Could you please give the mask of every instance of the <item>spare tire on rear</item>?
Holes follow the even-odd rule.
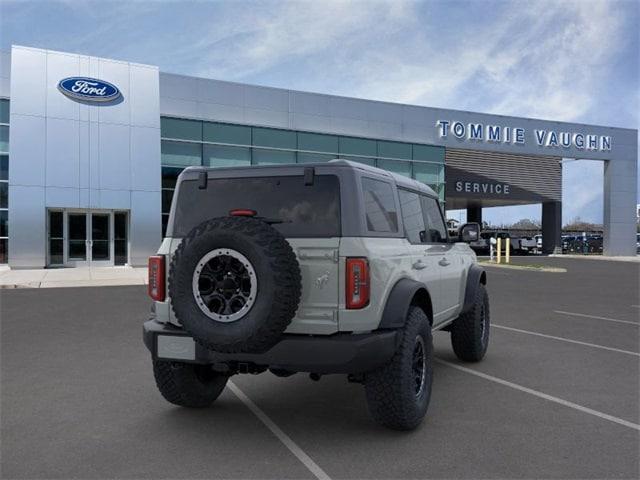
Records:
[[[184,328],[196,341],[212,350],[226,353],[241,352],[264,352],[276,344],[296,313],[301,295],[301,273],[295,254],[286,239],[270,225],[261,220],[247,217],[223,217],[209,220],[195,227],[183,240],[174,253],[169,272],[169,292],[174,313]]]

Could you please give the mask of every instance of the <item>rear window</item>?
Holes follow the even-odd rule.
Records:
[[[249,209],[257,211],[257,216],[282,222],[271,225],[286,237],[332,237],[340,235],[340,196],[339,179],[334,175],[315,175],[313,185],[305,186],[303,176],[209,179],[207,189],[200,189],[198,180],[189,180],[181,182],[174,216],[173,237],[185,237],[192,228],[211,218],[228,216],[230,211],[236,209]]]

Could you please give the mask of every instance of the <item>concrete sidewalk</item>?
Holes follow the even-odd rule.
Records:
[[[0,288],[43,288],[66,287],[101,286],[142,285],[147,284],[147,267],[136,267],[121,266],[117,267],[91,267],[48,269],[0,269]]]

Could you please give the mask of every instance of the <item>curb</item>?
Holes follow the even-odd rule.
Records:
[[[71,281],[56,281],[30,282],[10,284],[0,284],[0,290],[24,289],[53,288],[68,288],[91,287],[131,286],[142,286],[148,283],[144,280],[138,280],[103,279],[99,280]]]
[[[519,270],[540,272],[557,273],[566,273],[568,269],[560,267],[548,267],[544,266],[540,267],[536,267],[520,265],[498,264],[487,262],[479,262],[479,265],[491,267],[496,268],[508,269],[513,270]]]

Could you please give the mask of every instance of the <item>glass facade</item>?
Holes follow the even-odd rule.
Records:
[[[9,178],[9,100],[5,99],[0,99],[0,264],[8,263],[8,248],[9,234],[8,211],[9,204],[8,202],[9,186],[8,182]]]
[[[165,230],[177,176],[185,166],[202,165],[214,167],[322,162],[338,157],[382,168],[424,182],[434,189],[444,202],[444,147],[398,142],[270,128],[162,117],[161,121],[162,153],[162,203],[163,235]]]

